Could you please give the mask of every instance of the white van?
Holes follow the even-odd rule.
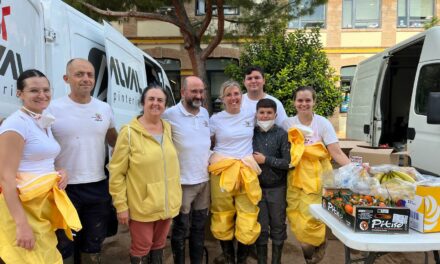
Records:
[[[435,27],[412,37],[360,63],[357,67],[351,89],[351,100],[349,106],[347,122],[347,138],[367,141],[374,147],[385,145],[398,148],[406,145],[413,166],[426,173],[440,175],[440,161],[439,157],[440,141],[440,27]]]
[[[164,87],[172,104],[174,103],[169,81],[163,69],[158,62],[131,43],[108,23],[100,24],[71,7],[60,0],[0,0],[0,11],[2,16],[0,30],[0,117],[5,118],[22,104],[16,97],[16,80],[21,72],[27,69],[35,68],[40,70],[47,75],[53,88],[53,99],[65,95],[69,92],[69,88],[64,82],[62,77],[65,72],[65,65],[70,59],[79,57],[88,59],[95,66],[96,76],[96,84],[92,95],[109,103],[113,109],[118,129],[140,112],[139,99],[143,88],[152,83],[157,83]]]

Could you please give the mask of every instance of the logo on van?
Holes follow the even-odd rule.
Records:
[[[10,7],[11,6],[1,7],[2,18],[1,21],[1,29],[0,27],[2,38],[3,40],[7,40],[7,32],[5,18],[6,16],[10,15],[11,10]]]
[[[115,57],[110,57],[110,72],[111,76],[115,78],[116,84],[124,87],[130,90],[136,89],[134,90],[140,94],[141,94],[142,90],[140,86],[139,81],[138,73],[133,69],[129,66],[126,66],[124,62],[119,62],[118,59],[114,58]]]

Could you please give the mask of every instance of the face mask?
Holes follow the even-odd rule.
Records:
[[[273,120],[261,121],[257,120],[257,125],[265,132],[266,132],[272,128],[275,122],[275,120]]]
[[[40,128],[45,129],[49,127],[54,123],[55,119],[55,118],[53,115],[49,114],[38,114],[33,112],[29,110],[23,106],[22,108],[35,120],[37,124]]]

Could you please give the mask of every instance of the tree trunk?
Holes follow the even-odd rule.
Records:
[[[209,82],[206,67],[206,61],[201,58],[201,49],[199,48],[200,52],[196,52],[197,48],[193,48],[195,49],[189,49],[188,52],[192,66],[193,74],[198,77],[202,79],[206,86],[205,89],[205,107],[211,115],[212,113],[212,107],[213,109],[211,94],[211,87],[209,86]]]

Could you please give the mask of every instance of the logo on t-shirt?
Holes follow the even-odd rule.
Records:
[[[248,127],[253,127],[253,123],[250,121],[245,121],[245,126]]]
[[[209,127],[208,121],[206,119],[205,121],[204,119],[203,124],[205,127]]]
[[[95,113],[94,117],[93,115],[92,118],[93,119],[98,122],[102,122],[103,120],[102,115],[98,113]]]

